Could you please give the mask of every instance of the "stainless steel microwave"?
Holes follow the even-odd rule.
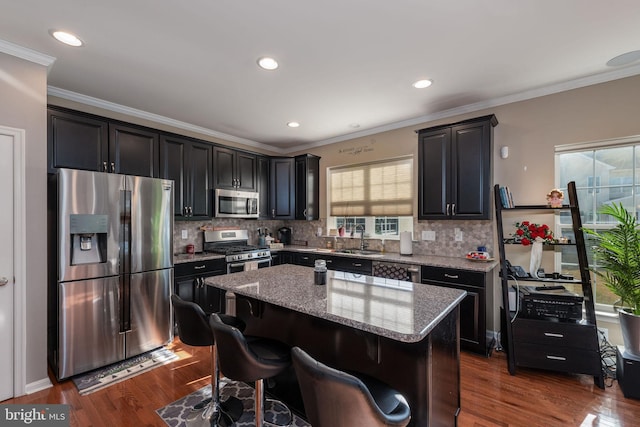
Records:
[[[259,194],[256,192],[251,192],[222,189],[215,189],[215,217],[226,218],[258,218]]]

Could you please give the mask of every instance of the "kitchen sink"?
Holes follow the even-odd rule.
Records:
[[[337,253],[341,253],[357,255],[366,256],[377,256],[381,257],[384,255],[378,251],[370,250],[348,249],[342,249],[340,250],[336,250],[333,252]]]

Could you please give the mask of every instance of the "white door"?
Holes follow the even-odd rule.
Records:
[[[0,347],[0,379],[0,401],[14,396],[14,292],[14,150],[16,135],[11,132],[5,132],[4,128],[0,127],[0,197],[2,204],[0,211],[0,336],[3,337]]]

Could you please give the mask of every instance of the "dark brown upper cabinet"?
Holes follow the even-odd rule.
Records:
[[[296,186],[295,207],[295,219],[302,220],[315,220],[319,219],[319,163],[320,157],[309,154],[295,156],[295,182]]]
[[[157,177],[159,172],[159,133],[145,128],[126,125],[82,113],[48,108],[48,173],[55,173],[56,168],[67,168],[152,177]]]
[[[211,161],[213,146],[210,144],[176,136],[162,135],[160,139],[160,177],[174,180],[174,212],[176,219],[186,220],[195,219],[207,219],[211,217],[213,208],[211,184],[212,176]]]
[[[479,219],[490,219],[492,210],[491,203],[492,169],[491,165],[493,138],[493,129],[498,123],[494,114],[451,124],[418,130],[419,146],[419,163],[418,220],[429,220],[454,219],[462,220]]]
[[[223,147],[215,146],[213,150],[213,160],[214,188],[219,188],[234,189],[244,191],[256,191],[256,172],[257,159],[256,155]]]

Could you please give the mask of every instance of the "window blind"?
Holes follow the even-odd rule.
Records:
[[[397,159],[332,168],[329,173],[330,205],[330,216],[413,216],[413,174],[412,170],[413,162],[412,158]]]

